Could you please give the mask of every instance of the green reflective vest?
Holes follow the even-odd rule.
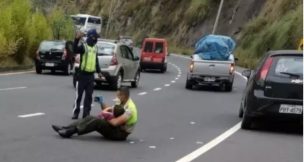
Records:
[[[97,49],[96,45],[93,47],[91,47],[86,44],[84,44],[85,49],[85,53],[82,55],[81,70],[87,72],[95,72],[96,70],[96,61]]]

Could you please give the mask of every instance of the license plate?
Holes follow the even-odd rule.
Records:
[[[302,114],[303,108],[303,106],[299,105],[293,105],[284,104],[280,105],[279,113],[283,113],[294,114]]]
[[[152,61],[154,62],[158,62],[158,63],[162,62],[162,59],[157,58]]]
[[[215,81],[215,77],[206,77],[205,76],[204,81],[209,82],[214,82]]]
[[[144,57],[143,60],[146,61],[151,61],[151,58],[149,57]]]
[[[54,67],[56,65],[53,63],[45,63],[45,66],[48,67]]]

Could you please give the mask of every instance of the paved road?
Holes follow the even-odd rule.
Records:
[[[185,84],[186,70],[189,63],[187,59],[170,55],[168,72],[164,74],[152,72],[142,73],[141,84],[139,88],[131,90],[132,98],[137,104],[139,111],[139,122],[134,132],[126,142],[107,141],[95,133],[85,136],[77,137],[70,139],[62,139],[53,132],[50,126],[52,124],[65,124],[70,122],[74,92],[72,85],[72,78],[61,75],[37,75],[33,73],[16,75],[0,76],[0,162],[85,162],[167,162],[176,161],[204,145],[241,121],[237,116],[240,99],[246,82],[242,77],[236,75],[234,87],[232,93],[222,92],[215,88],[205,88],[194,90],[185,90]],[[286,133],[287,131],[262,129],[258,131],[247,131],[239,130],[227,139],[195,160],[199,162],[218,162],[222,161],[229,162],[243,161],[250,162],[302,162],[302,135],[293,131]],[[110,104],[114,98],[115,92],[102,89],[95,89],[95,95],[103,95]],[[44,113],[44,115],[22,118],[17,115]],[[98,106],[93,107],[93,114],[98,112]]]

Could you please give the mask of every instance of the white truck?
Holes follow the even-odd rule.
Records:
[[[232,53],[227,61],[206,60],[200,59],[202,58],[198,55],[194,54],[191,58],[191,61],[188,73],[187,72],[186,89],[192,89],[193,87],[194,86],[199,85],[220,86],[224,90],[228,92],[232,91],[234,79],[235,64],[235,60],[238,58],[234,58],[233,54]]]

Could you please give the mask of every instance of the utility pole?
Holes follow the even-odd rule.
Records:
[[[218,24],[220,15],[221,13],[224,1],[225,0],[221,0],[218,10],[216,19],[213,27],[212,34],[215,34]]]
[[[105,35],[107,39],[108,35],[108,33],[110,22],[112,18],[112,14],[113,10],[112,12],[113,8],[113,2],[116,0],[111,0],[111,2],[109,12],[107,24],[106,29]]]

